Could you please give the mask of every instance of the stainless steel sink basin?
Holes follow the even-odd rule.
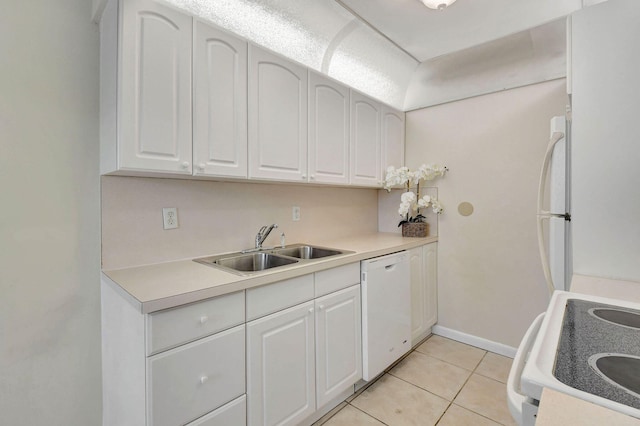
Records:
[[[306,244],[294,244],[281,248],[250,250],[250,252],[242,252],[232,253],[195,259],[193,261],[209,266],[222,269],[230,272],[242,275],[251,275],[272,270],[271,269],[292,266],[301,262],[306,263],[328,257],[351,253],[352,251],[341,250],[330,248],[314,246]]]
[[[289,258],[266,252],[245,253],[231,254],[194,259],[196,262],[211,266],[215,266],[244,275],[259,272],[293,264],[299,262],[297,259]]]
[[[326,257],[344,254],[350,252],[321,247],[300,244],[298,245],[294,245],[287,247],[273,250],[274,253],[281,255],[302,259],[318,259]]]

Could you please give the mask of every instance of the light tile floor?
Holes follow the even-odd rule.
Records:
[[[401,426],[408,425],[431,426],[467,426],[516,425],[508,411],[506,399],[506,382],[512,359],[438,336],[431,336],[400,362],[371,385],[339,406],[313,426],[335,426]]]

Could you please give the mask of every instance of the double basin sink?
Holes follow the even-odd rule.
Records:
[[[242,275],[250,275],[271,270],[277,268],[292,266],[301,262],[305,262],[322,259],[328,257],[352,253],[351,251],[322,247],[314,246],[306,244],[295,244],[288,246],[249,252],[242,252],[232,253],[195,259],[193,261],[209,266],[218,268],[223,270]]]

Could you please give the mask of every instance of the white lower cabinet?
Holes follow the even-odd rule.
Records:
[[[265,426],[276,425],[295,425],[299,424],[349,389],[362,377],[360,285],[356,284],[330,294],[263,317],[247,323],[247,384],[248,424]]]
[[[357,262],[326,270],[149,314],[143,314],[124,297],[117,285],[103,275],[101,291],[102,298],[103,426],[199,426],[290,425],[309,424],[353,393],[353,386],[362,376],[360,268]]]
[[[231,400],[243,394],[245,389],[245,326],[241,325],[231,329],[160,354],[148,358],[148,374],[149,420],[155,426],[170,426],[184,424],[201,416]]]
[[[246,425],[246,395],[242,395],[242,396],[206,415],[188,424],[187,426],[239,426]]]
[[[360,286],[357,285],[320,298],[315,300],[316,320],[316,393],[317,409],[323,406],[362,378],[361,310]]]
[[[411,307],[412,329],[412,345],[416,344],[426,337],[431,331],[431,327],[437,322],[437,243],[434,242],[426,245],[409,250],[410,260],[411,298],[412,303]]]
[[[247,422],[251,425],[274,425],[295,424],[312,414],[315,410],[314,328],[314,303],[311,301],[270,315],[247,324],[247,392],[249,405]]]
[[[245,365],[246,345],[244,291],[229,294],[145,315],[124,297],[118,286],[103,275],[101,287],[103,396],[103,426],[177,426],[189,424],[203,426],[226,425],[241,426],[246,424],[246,369]]]

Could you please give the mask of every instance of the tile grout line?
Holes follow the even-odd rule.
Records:
[[[388,424],[379,419],[373,415],[363,410],[358,407],[353,405],[350,403],[347,404],[351,406],[353,406],[352,407],[370,417],[378,421],[384,425],[386,426],[390,426]]]
[[[490,352],[472,345],[466,345],[484,351],[483,355],[472,370],[462,367],[432,355],[416,350],[423,344],[435,335],[430,334],[407,353],[389,367],[378,377],[372,382],[358,390],[350,401],[344,401],[346,405],[334,413],[322,423],[323,425],[328,422],[336,415],[343,410],[346,406],[350,406],[381,423],[387,426],[389,425],[375,416],[352,404],[365,391],[387,374],[397,379],[448,402],[448,404],[446,408],[436,421],[433,426],[437,426],[445,415],[453,405],[459,408],[463,409],[497,424],[503,425],[503,423],[479,413],[471,409],[455,403],[454,402],[474,374],[476,374],[484,378],[503,384],[505,383],[477,372],[478,367],[480,366]],[[428,356],[452,366],[457,367],[470,372],[468,377],[450,401],[446,398],[436,394],[420,386],[403,379],[391,373],[392,368],[393,369],[413,352],[417,352],[422,355]]]
[[[455,394],[447,407],[445,411],[440,417],[434,426],[437,426],[444,416],[454,403],[454,401],[468,382],[469,380],[472,376],[477,368],[481,363],[484,358],[486,357],[487,351],[485,351],[485,353],[477,364],[471,372],[456,394]],[[467,410],[476,414],[478,414],[471,410]],[[441,360],[442,362],[446,362],[447,361]],[[463,409],[464,407],[459,406]],[[452,365],[454,364],[449,364]]]
[[[471,373],[471,375],[467,379],[454,398],[455,400],[464,387],[472,376],[476,374],[482,377],[504,384],[504,383],[476,372],[477,369],[490,351],[485,351],[485,353],[481,359]],[[455,404],[457,406],[493,422],[504,426],[504,424],[492,418],[488,417],[462,405]],[[453,400],[450,405],[455,405]],[[450,408],[448,406],[447,410]]]

